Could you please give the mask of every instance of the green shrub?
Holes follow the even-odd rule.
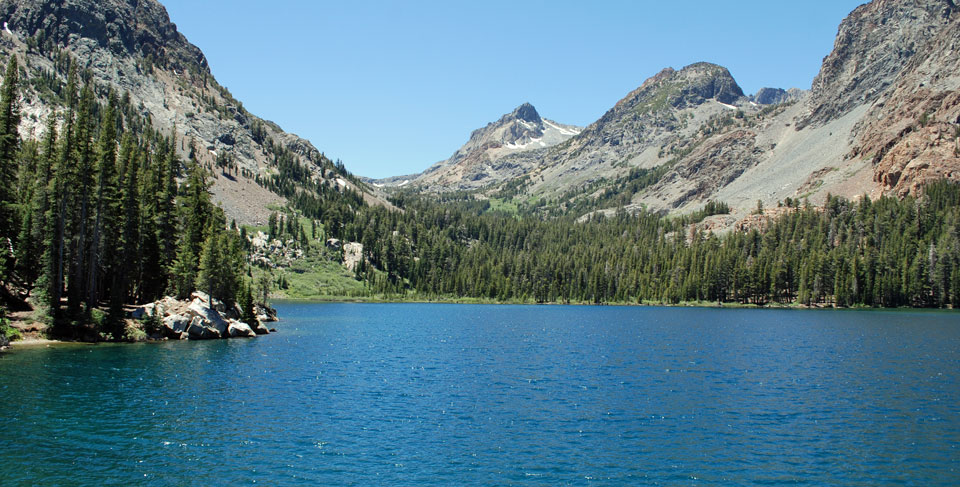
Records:
[[[154,307],[152,312],[144,317],[141,321],[144,333],[148,335],[154,335],[159,334],[162,326],[162,322],[160,316],[156,307]]]
[[[128,341],[132,342],[143,341],[147,340],[148,336],[146,331],[139,327],[131,323],[135,323],[136,322],[131,322],[125,326],[124,331],[123,341]]]
[[[7,341],[15,341],[23,338],[18,330],[10,325],[6,317],[6,310],[0,307],[0,337],[4,337]]]

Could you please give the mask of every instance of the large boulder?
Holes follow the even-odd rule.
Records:
[[[278,321],[277,313],[276,309],[266,305],[256,304],[254,310],[258,321],[265,322],[273,322]]]
[[[227,310],[222,315],[229,320],[238,320],[242,317],[243,313],[242,309],[238,303],[234,303],[233,307],[228,307]]]
[[[165,337],[175,339],[180,339],[184,338],[188,327],[190,326],[191,321],[188,317],[181,315],[171,315],[164,318],[162,322],[163,324],[161,331]]]
[[[227,311],[225,304],[219,300],[215,299],[211,299],[209,295],[201,291],[195,291],[190,295],[193,300],[199,300],[208,307],[212,308],[221,313],[223,313]]]
[[[270,333],[269,329],[258,319],[251,327],[257,335],[265,335]]]
[[[155,311],[158,303],[149,303],[132,310],[131,317],[136,320],[141,320],[147,317],[152,315]]]
[[[228,329],[228,323],[217,310],[209,307],[202,301],[198,297],[190,304],[189,309],[191,315],[201,318],[205,326],[210,326],[217,330],[221,336],[226,336]]]
[[[236,320],[230,320],[228,326],[229,337],[233,338],[242,337],[247,337],[249,338],[256,337],[257,333],[247,324]]]
[[[194,316],[191,321],[187,329],[187,333],[191,339],[214,339],[221,338],[223,335],[216,329],[205,324],[204,320],[199,316]]]

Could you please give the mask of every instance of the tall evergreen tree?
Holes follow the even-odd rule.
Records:
[[[70,277],[68,281],[68,303],[72,314],[76,314],[86,296],[88,245],[88,232],[90,208],[90,196],[94,183],[94,159],[92,139],[93,126],[92,113],[94,102],[92,83],[89,79],[81,91],[76,134],[77,184],[77,196],[71,217],[72,235],[70,255],[72,256],[72,263]]]
[[[48,118],[45,134],[38,157],[36,170],[32,177],[29,206],[25,208],[18,240],[17,267],[24,285],[30,288],[43,274],[42,270],[47,268],[43,262],[42,257],[45,253],[48,227],[47,222],[50,201],[48,184],[52,177],[57,141],[57,113],[52,111]]]
[[[110,220],[116,213],[114,207],[117,195],[116,162],[116,119],[114,102],[111,98],[104,114],[100,137],[98,144],[97,179],[95,195],[96,205],[92,239],[90,246],[87,282],[87,308],[92,309],[98,305],[101,294],[101,258],[105,247],[104,240],[111,237],[109,230],[113,224]]]
[[[64,272],[67,259],[67,234],[68,212],[75,190],[75,156],[74,152],[75,132],[75,111],[77,103],[77,73],[75,64],[71,64],[65,95],[67,102],[67,111],[61,134],[49,193],[51,200],[48,213],[48,224],[51,228],[48,232],[47,255],[45,259],[47,276],[47,293],[48,303],[54,317],[59,316],[65,276]]]
[[[0,92],[0,280],[6,281],[13,267],[14,249],[14,241],[18,233],[18,226],[16,220],[17,212],[16,208],[17,196],[14,190],[17,165],[17,151],[20,141],[18,128],[20,120],[18,85],[18,65],[16,55],[10,57]]]
[[[119,277],[119,283],[118,290],[121,301],[126,301],[135,296],[135,290],[131,288],[131,283],[135,283],[138,272],[138,254],[140,242],[141,211],[139,193],[139,167],[134,150],[134,144],[131,134],[125,133],[121,151],[124,171],[121,195],[122,217],[122,230],[120,236],[120,250],[121,262],[117,269]]]

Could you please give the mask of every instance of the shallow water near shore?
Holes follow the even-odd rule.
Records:
[[[574,485],[885,484],[952,485],[960,484],[960,314],[953,312],[741,310],[663,308],[396,304],[279,304],[279,333],[248,340],[27,348],[0,355],[0,485],[238,485]]]

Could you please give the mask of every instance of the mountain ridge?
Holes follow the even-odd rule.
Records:
[[[718,198],[730,203],[739,218],[754,210],[758,201],[768,206],[790,199],[809,199],[821,205],[829,194],[855,197],[865,194],[875,198],[884,193],[917,194],[926,182],[943,177],[960,179],[960,164],[953,152],[960,154],[960,114],[956,108],[957,76],[957,5],[950,0],[874,1],[854,9],[840,24],[832,51],[827,54],[810,90],[763,89],[747,97],[726,68],[711,63],[694,63],[679,70],[665,68],[642,83],[576,136],[546,149],[506,155],[498,163],[512,170],[480,175],[467,185],[459,181],[430,186],[431,191],[475,189],[488,196],[508,187],[520,202],[532,200],[562,209],[574,198],[594,198],[620,190],[631,173],[656,170],[663,175],[656,181],[623,193],[616,201],[622,209],[691,212]],[[611,214],[616,207],[602,209]]]
[[[277,160],[288,158],[304,167],[311,182],[342,191],[356,191],[372,204],[388,204],[327,157],[308,140],[284,131],[279,125],[250,113],[213,77],[203,52],[178,31],[164,7],[155,0],[54,0],[2,0],[0,13],[7,28],[0,35],[0,52],[22,58],[28,80],[50,75],[63,81],[62,63],[77,58],[104,90],[112,89],[119,94],[128,93],[133,103],[157,128],[165,131],[176,130],[179,154],[186,159],[192,153],[199,162],[211,168],[233,167],[237,172],[229,177],[222,171],[213,171],[213,195],[231,217],[241,223],[261,225],[266,222],[271,206],[282,206],[288,198],[268,189],[268,182],[281,173]],[[24,99],[24,116],[20,132],[37,139],[44,132],[46,116],[58,106],[57,100],[28,84]],[[107,95],[106,91],[97,94],[101,101]]]

